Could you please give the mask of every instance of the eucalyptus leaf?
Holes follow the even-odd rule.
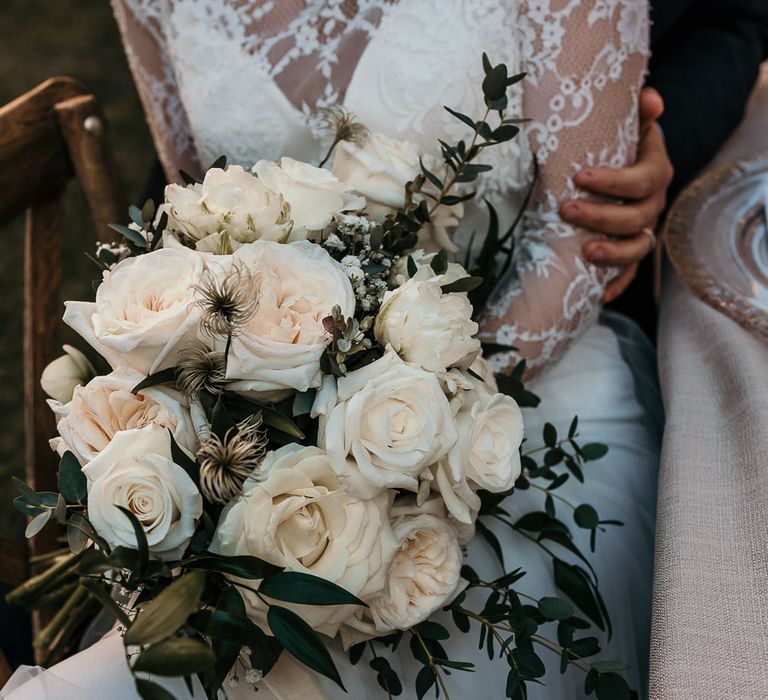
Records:
[[[436,676],[433,670],[427,664],[421,668],[416,677],[415,686],[418,700],[421,700],[436,682]]]
[[[143,205],[140,213],[141,217],[144,222],[151,222],[155,216],[156,210],[154,201],[150,198],[148,198]]]
[[[71,552],[78,555],[85,547],[88,541],[89,537],[86,533],[86,528],[90,528],[90,524],[85,517],[78,513],[73,513],[70,517],[67,523],[67,541]]]
[[[539,602],[539,611],[543,617],[549,620],[564,620],[572,616],[574,612],[573,605],[564,599],[555,597],[543,597]]]
[[[475,129],[475,124],[474,120],[470,117],[464,114],[454,110],[444,105],[444,109],[450,114],[468,126],[474,131]]]
[[[608,448],[606,445],[599,443],[589,443],[580,447],[580,454],[585,461],[593,461],[603,458],[608,452]]]
[[[25,538],[32,538],[42,530],[49,521],[53,514],[53,510],[45,510],[45,511],[38,513],[28,524],[25,530]]]
[[[87,498],[87,480],[80,464],[76,456],[70,451],[66,451],[60,461],[58,479],[59,489],[62,496],[70,503],[77,503],[82,504],[86,502]]]
[[[141,233],[121,224],[110,224],[107,226],[140,248],[146,248],[147,243]]]
[[[580,504],[574,511],[573,516],[577,525],[581,528],[590,530],[597,527],[599,523],[599,517],[597,512],[590,504]]]
[[[630,700],[631,696],[631,691],[624,678],[616,673],[609,672],[600,674],[596,683],[596,695],[599,700]]]
[[[571,599],[586,616],[601,630],[606,630],[606,621],[603,616],[601,608],[587,575],[578,566],[570,564],[555,557],[553,563],[556,586]]]
[[[134,205],[130,205],[128,210],[129,216],[132,222],[140,227],[144,226],[144,220],[141,209]]]

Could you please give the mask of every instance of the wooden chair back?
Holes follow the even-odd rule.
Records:
[[[0,226],[20,215],[25,214],[24,255],[24,409],[26,481],[36,490],[56,490],[57,459],[47,442],[55,433],[55,422],[40,385],[40,376],[45,366],[62,351],[56,345],[56,332],[61,313],[59,294],[61,277],[60,262],[63,216],[63,197],[67,183],[74,179],[79,181],[98,236],[103,240],[111,238],[107,224],[123,219],[125,210],[123,192],[106,138],[106,121],[97,100],[79,83],[69,78],[52,78],[0,109]],[[27,577],[29,557],[45,553],[56,547],[54,528],[47,528],[25,544],[0,538],[0,581],[15,584]]]

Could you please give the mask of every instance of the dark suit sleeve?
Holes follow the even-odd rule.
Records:
[[[653,14],[660,14],[656,21],[661,32],[655,32],[648,84],[658,89],[666,102],[666,111],[660,121],[676,173],[670,194],[674,196],[713,156],[739,123],[757,76],[760,64],[768,55],[768,0],[695,0],[670,23],[666,21],[664,0],[659,0]]]

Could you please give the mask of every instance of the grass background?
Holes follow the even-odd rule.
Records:
[[[0,5],[0,105],[5,104],[50,77],[64,75],[79,79],[102,102],[110,127],[111,141],[129,201],[140,203],[154,158],[154,152],[139,100],[127,64],[108,0],[1,0]],[[9,482],[10,476],[23,474],[22,381],[22,262],[23,222],[16,221],[0,229],[0,405],[0,534],[19,536],[23,526],[23,518],[15,513],[11,503],[16,491]],[[95,238],[83,199],[76,184],[71,184],[67,193],[62,263],[64,276],[62,298],[91,298],[90,282],[98,273],[83,251],[91,252]]]

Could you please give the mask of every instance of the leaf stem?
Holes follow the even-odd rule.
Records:
[[[451,191],[463,169],[471,161],[466,157],[475,147],[479,135],[479,130],[476,125],[472,140],[453,173],[445,182],[437,197],[435,204],[429,209],[429,216],[430,220],[442,200]],[[486,110],[480,122],[485,122],[485,121],[492,110],[486,106]],[[446,164],[446,173],[445,177],[448,178],[451,168]]]
[[[377,654],[372,640],[368,640],[368,645],[370,648],[374,659],[378,659],[379,657]],[[388,700],[392,700],[392,696],[388,685],[387,685],[385,679],[384,683],[387,696]]]
[[[419,642],[427,657],[431,669],[435,676],[437,682],[444,695],[446,700],[450,700],[449,694],[437,665],[434,663],[434,659],[420,634],[414,630],[411,630],[411,634],[415,636]]]
[[[575,511],[576,506],[572,503],[560,495],[549,489],[532,482],[529,482],[529,485],[533,488],[547,494],[556,499],[560,501]]]

